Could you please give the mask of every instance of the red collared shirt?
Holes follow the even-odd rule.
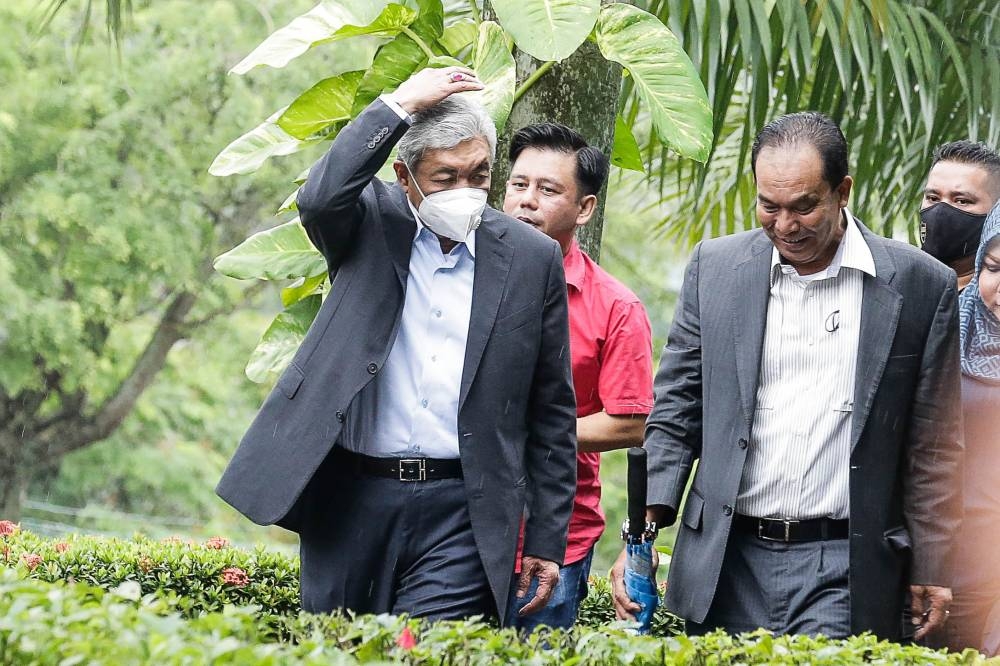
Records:
[[[567,280],[572,369],[579,418],[604,411],[610,415],[648,415],[653,405],[653,372],[651,327],[643,305],[634,293],[594,262],[574,241],[564,260],[564,269]],[[581,560],[604,532],[605,518],[600,506],[601,488],[599,477],[600,453],[578,453],[578,487],[570,524],[565,565]]]
[[[651,327],[644,308],[636,295],[592,260],[574,241],[564,260],[564,269],[567,283],[572,371],[576,396],[578,418],[604,411],[611,415],[648,415],[653,405],[653,373]],[[582,560],[604,532],[605,517],[601,507],[600,452],[578,453],[578,483],[564,563],[568,565]]]

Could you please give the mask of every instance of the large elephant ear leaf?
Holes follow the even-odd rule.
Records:
[[[218,154],[209,168],[209,173],[218,177],[252,173],[261,167],[265,161],[274,156],[289,155],[317,142],[320,138],[313,138],[306,140],[299,139],[289,134],[278,125],[278,120],[288,107],[276,112],[261,124],[233,141]]]
[[[519,49],[540,60],[547,61],[560,61],[571,55],[589,36],[598,18],[601,0],[492,0],[491,4],[501,25],[513,38]]]
[[[367,26],[376,20],[387,3],[385,0],[324,0],[314,8],[293,20],[287,25],[271,34],[254,50],[229,71],[234,74],[243,74],[258,66],[281,68],[316,45],[330,41],[338,31],[347,26]]]
[[[485,21],[480,24],[473,55],[473,68],[486,88],[482,92],[468,94],[478,96],[480,101],[489,113],[499,131],[503,129],[512,108],[516,84],[516,66],[504,31],[496,22]]]
[[[277,125],[290,135],[299,139],[304,139],[339,122],[345,122],[351,119],[352,104],[359,84],[364,74],[364,71],[353,71],[325,79],[314,85],[290,104],[277,120]]]
[[[238,279],[284,280],[325,274],[327,267],[324,257],[312,244],[299,221],[297,219],[253,235],[234,248],[216,258],[214,268],[221,274]]]
[[[693,65],[674,34],[653,15],[625,3],[602,5],[595,32],[595,39],[604,57],[622,65],[634,79],[636,91],[651,114],[653,127],[659,139],[682,156],[702,162],[707,161],[712,139],[712,114],[705,89]]]
[[[317,314],[322,303],[321,294],[314,294],[296,302],[277,315],[263,335],[248,361],[245,371],[248,378],[257,383],[263,383],[277,377],[286,368],[300,345]]]

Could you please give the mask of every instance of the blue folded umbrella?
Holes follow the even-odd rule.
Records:
[[[641,634],[649,634],[654,612],[659,602],[655,578],[655,571],[653,565],[653,544],[649,542],[626,542],[626,549],[627,556],[624,577],[625,587],[630,599],[641,606],[641,610],[635,614],[636,618],[636,633]]]

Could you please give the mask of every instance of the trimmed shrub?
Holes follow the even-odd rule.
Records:
[[[601,664],[668,665],[804,664],[843,665],[873,663],[914,664],[990,664],[974,651],[950,655],[915,646],[901,646],[864,636],[841,641],[802,637],[772,637],[762,631],[733,638],[720,633],[696,638],[681,636],[662,638],[630,636],[612,627],[603,630],[541,631],[523,640],[512,630],[496,630],[478,621],[429,623],[393,616],[301,616],[287,623],[295,641],[275,642],[260,629],[254,609],[231,607],[189,619],[171,611],[165,600],[151,595],[140,602],[84,584],[49,583],[25,578],[10,570],[0,572],[0,664],[238,664],[245,665],[394,663],[440,665],[464,664],[485,666],[500,663],[542,666],[561,664]]]
[[[204,542],[195,542],[172,538],[156,541],[140,536],[130,540],[75,535],[63,540],[46,539],[22,530],[15,530],[6,536],[0,536],[0,564],[18,570],[25,576],[49,582],[61,581],[85,583],[109,590],[127,584],[137,597],[155,595],[186,617],[222,610],[225,605],[257,606],[260,618],[268,628],[281,626],[280,617],[297,614],[299,610],[298,560],[260,547],[251,552],[231,547],[225,539],[216,537]]]
[[[172,538],[158,541],[139,536],[132,540],[111,539],[102,537],[73,536],[63,541],[43,538],[8,525],[9,536],[0,535],[0,565],[18,568],[30,577],[52,582],[61,580],[83,582],[106,589],[113,589],[128,581],[138,582],[140,595],[154,594],[165,597],[178,611],[189,617],[202,613],[221,610],[226,604],[259,606],[264,620],[277,626],[282,623],[268,619],[268,615],[285,616],[298,614],[299,608],[298,559],[259,548],[251,552],[231,547],[225,538],[215,537],[203,543]],[[597,628],[615,621],[609,585],[605,578],[590,577],[588,596],[581,605],[578,625]],[[653,634],[663,636],[682,633],[683,622],[660,607],[654,616]]]

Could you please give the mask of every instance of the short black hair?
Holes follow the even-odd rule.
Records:
[[[823,177],[833,190],[838,187],[848,174],[848,148],[846,139],[837,124],[825,114],[813,111],[807,111],[783,115],[766,124],[760,131],[754,141],[751,153],[751,162],[753,173],[756,178],[756,164],[760,151],[765,148],[775,148],[802,144],[811,145],[820,155],[823,166]]]
[[[967,140],[959,140],[940,145],[934,152],[931,167],[942,161],[967,164],[977,166],[988,172],[995,182],[1000,180],[1000,155],[984,143]]]
[[[597,195],[607,178],[609,171],[609,159],[602,151],[589,145],[582,135],[568,127],[558,123],[544,122],[526,126],[516,131],[512,138],[509,150],[509,157],[511,166],[524,149],[532,148],[557,151],[576,156],[576,180],[581,196]]]

